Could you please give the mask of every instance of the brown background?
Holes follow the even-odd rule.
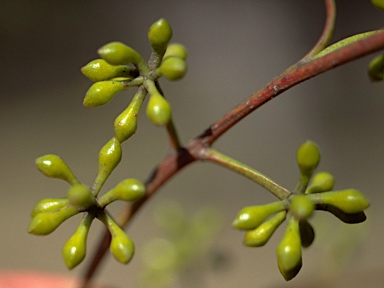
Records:
[[[127,104],[133,92],[118,95],[109,105],[96,109],[82,107],[82,99],[91,82],[79,73],[80,67],[96,57],[96,49],[110,41],[119,40],[135,48],[146,57],[151,54],[146,35],[149,25],[162,16],[173,25],[174,41],[183,43],[188,49],[189,70],[186,78],[174,84],[162,79],[162,86],[174,109],[174,118],[182,140],[186,143],[231,108],[304,55],[316,41],[323,27],[324,9],[322,1],[7,1],[0,1],[0,100],[0,180],[1,206],[0,269],[30,269],[79,275],[85,264],[68,273],[61,258],[61,247],[74,230],[80,218],[71,219],[51,235],[44,237],[28,235],[26,231],[32,206],[41,198],[64,196],[68,185],[42,176],[34,166],[34,159],[48,153],[58,154],[67,162],[81,181],[90,185],[96,173],[98,149],[113,135],[113,120]],[[368,287],[381,287],[384,280],[383,218],[384,168],[383,135],[384,105],[383,84],[371,84],[366,75],[366,66],[371,57],[367,57],[308,81],[277,98],[243,121],[218,141],[215,148],[256,168],[290,189],[294,187],[298,176],[295,160],[295,150],[304,140],[311,139],[319,144],[323,157],[320,169],[335,173],[338,189],[354,187],[366,193],[371,202],[366,224],[352,226],[342,225],[336,218],[318,212],[313,220],[318,237],[312,247],[304,252],[304,266],[298,277],[288,284],[279,275],[274,252],[281,230],[265,248],[251,249],[242,247],[242,233],[229,228],[232,219],[243,206],[272,201],[273,197],[248,180],[210,164],[195,164],[165,186],[139,214],[129,231],[137,245],[137,256],[129,266],[118,265],[110,256],[99,276],[101,280],[119,287],[138,287],[137,275],[141,268],[140,252],[142,244],[158,234],[153,228],[152,209],[160,201],[170,199],[181,201],[188,211],[193,212],[203,205],[211,205],[222,211],[225,227],[215,243],[215,248],[225,252],[228,263],[220,270],[206,272],[200,282],[192,287],[322,287],[309,281],[330,281],[341,287],[340,281],[350,280],[349,287],[361,287],[361,280]],[[124,160],[107,183],[104,192],[125,177],[135,177],[144,180],[167,151],[167,140],[162,130],[151,125],[142,113],[138,131],[133,139],[124,144]],[[373,8],[368,1],[337,1],[339,15],[334,39],[340,39],[351,34],[382,27],[384,13]],[[90,233],[89,248],[93,248],[102,226],[96,223]],[[112,210],[120,208],[117,203]]]

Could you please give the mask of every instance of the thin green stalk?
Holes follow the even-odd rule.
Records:
[[[317,54],[326,48],[329,44],[333,35],[335,25],[336,17],[336,8],[335,1],[333,0],[325,0],[326,14],[326,19],[323,31],[320,37],[317,42],[311,50],[305,55],[303,59],[307,58],[305,57],[313,56]]]
[[[305,191],[309,183],[310,179],[311,178],[305,175],[300,175],[299,181],[298,182],[295,188],[294,193],[297,194],[304,194]]]
[[[204,152],[204,159],[220,165],[230,169],[244,176],[258,184],[269,191],[274,195],[281,200],[285,199],[292,193],[276,183],[258,171],[227,156],[211,148],[207,148]]]

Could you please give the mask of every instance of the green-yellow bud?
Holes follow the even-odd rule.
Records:
[[[77,208],[71,206],[67,206],[59,210],[52,212],[44,212],[36,214],[32,219],[29,225],[28,230],[29,233],[37,235],[46,235],[52,232],[66,220],[71,217],[79,213]]]
[[[72,269],[82,262],[86,255],[86,241],[90,226],[95,216],[88,214],[83,220],[76,231],[71,237],[65,244],[62,250],[62,254],[66,265],[69,269]]]
[[[136,64],[142,61],[142,59],[139,53],[130,47],[120,42],[112,42],[105,45],[98,50],[98,53],[104,60],[113,65],[122,65],[131,63]]]
[[[173,43],[169,45],[168,46],[164,55],[163,59],[167,58],[168,57],[177,57],[184,60],[187,58],[187,51],[184,45],[177,43]]]
[[[309,186],[305,192],[307,194],[326,192],[332,190],[334,185],[334,176],[331,174],[327,172],[317,172],[313,177]]]
[[[302,247],[307,248],[312,244],[315,238],[315,233],[313,228],[311,224],[307,221],[300,221],[299,226],[300,231],[301,243]]]
[[[110,245],[110,251],[116,260],[124,264],[128,263],[132,258],[134,254],[134,244],[132,240],[128,236],[114,221],[107,213],[100,213],[97,217],[107,226],[111,234],[112,239]]]
[[[163,75],[169,80],[173,80],[174,81],[183,78],[187,70],[187,65],[184,59],[179,58],[177,57],[171,56],[169,57],[168,57],[163,61],[158,69],[159,73]]]
[[[120,162],[122,157],[122,151],[121,146],[118,140],[114,137],[106,143],[102,148],[99,153],[99,171],[101,171],[105,173],[110,174]]]
[[[148,38],[153,50],[159,54],[163,54],[166,49],[169,42],[172,36],[172,29],[170,25],[167,20],[161,18],[150,26],[148,33]]]
[[[301,241],[299,227],[299,222],[293,218],[289,218],[289,221],[284,235],[281,241],[276,250],[278,265],[281,274],[282,274],[286,281],[293,279],[298,273],[301,268],[302,264],[301,247]]]
[[[132,178],[126,179],[119,183],[116,187],[100,197],[98,201],[100,206],[104,207],[110,203],[117,200],[121,200],[131,202],[129,201],[134,201],[144,196],[145,192],[146,192],[146,188],[144,184],[138,180]]]
[[[373,58],[370,62],[368,68],[368,74],[370,78],[371,81],[380,81],[384,80],[384,54],[383,54]]]
[[[310,141],[307,141],[301,145],[298,149],[297,154],[297,161],[301,174],[306,176],[310,176],[314,170],[315,170],[318,165],[320,161],[320,153],[318,147],[314,142]]]
[[[380,9],[384,10],[384,0],[371,0],[371,3],[376,7]]]
[[[68,166],[59,156],[52,154],[47,155],[43,156],[36,159],[35,163],[37,167],[42,173],[48,177],[60,179],[64,180],[72,185],[78,183],[78,181],[71,170]]]
[[[83,101],[83,105],[89,107],[95,107],[107,104],[116,94],[126,88],[123,82],[118,81],[114,81],[102,81],[94,83],[88,90],[85,97]]]
[[[47,198],[38,202],[34,207],[31,213],[31,217],[33,217],[39,213],[46,212],[53,212],[58,210],[68,205],[69,205],[69,200],[66,198]]]
[[[268,204],[257,206],[249,206],[242,209],[238,214],[236,218],[232,224],[232,226],[239,229],[248,230],[254,229],[260,225],[265,220],[271,215],[286,209],[286,203],[283,201],[273,202]]]
[[[283,211],[278,213],[263,223],[255,229],[247,232],[244,239],[244,243],[246,246],[255,247],[260,247],[266,244],[276,230],[286,218],[286,211]]]
[[[97,82],[98,81],[108,80],[112,78],[119,77],[129,77],[132,69],[128,66],[124,65],[112,65],[102,59],[97,59],[90,62],[81,68],[81,72],[88,78],[93,81]]]
[[[167,125],[171,119],[171,107],[167,100],[161,95],[157,93],[151,95],[147,105],[146,113],[148,117],[151,121],[153,123],[156,125]]]
[[[96,204],[96,200],[94,196],[88,187],[82,184],[76,184],[71,187],[68,191],[68,198],[70,203],[75,206],[79,208],[83,208],[86,209]]]
[[[129,262],[132,258],[134,254],[134,243],[126,233],[120,229],[121,230],[116,230],[112,236],[112,238],[110,246],[110,250],[115,259],[121,263],[125,264]]]
[[[115,136],[120,143],[124,142],[126,140],[132,136],[136,131],[137,127],[138,117],[144,98],[137,94],[134,97],[127,108],[115,119],[114,124]]]
[[[101,149],[99,153],[99,162],[98,173],[95,180],[91,190],[96,197],[101,188],[109,176],[116,167],[120,162],[122,157],[122,151],[120,142],[114,137],[106,143]]]
[[[305,220],[311,216],[313,212],[315,207],[312,201],[305,195],[292,195],[291,198],[292,198],[289,209],[293,214],[296,219],[296,220],[301,221]]]
[[[307,195],[307,197],[310,197],[314,203],[319,204],[324,204],[331,205],[337,208],[346,213],[351,214],[357,213],[361,212],[369,206],[369,202],[368,201],[363,194],[358,191],[354,189],[345,189],[347,190],[332,191]]]

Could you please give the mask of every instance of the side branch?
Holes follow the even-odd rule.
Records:
[[[202,134],[197,138],[204,143],[205,146],[210,146],[222,135],[239,121],[262,105],[292,87],[302,82],[331,69],[374,52],[384,49],[384,30],[362,40],[350,44],[323,56],[315,59],[308,57],[303,61],[298,63],[289,69],[289,73],[284,72],[261,89],[246,99],[239,105],[225,115],[219,120],[213,124]]]

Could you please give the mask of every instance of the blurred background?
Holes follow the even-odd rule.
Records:
[[[80,73],[80,68],[97,57],[96,49],[111,41],[121,41],[133,47],[146,58],[151,54],[146,32],[152,23],[163,16],[173,27],[173,42],[183,43],[188,49],[188,74],[182,81],[172,83],[161,79],[162,87],[173,108],[176,126],[183,142],[187,143],[230,109],[299,59],[314,45],[323,28],[325,13],[323,1],[165,1],[21,1],[1,0],[0,5],[1,76],[0,95],[0,177],[1,209],[0,270],[33,270],[80,276],[90,258],[69,273],[61,257],[61,248],[79,224],[81,216],[71,218],[49,236],[37,237],[26,233],[33,205],[43,198],[65,196],[68,186],[62,181],[47,178],[40,174],[34,164],[35,158],[50,153],[58,154],[68,163],[80,181],[91,185],[97,171],[98,151],[113,135],[113,121],[129,102],[134,90],[119,94],[108,105],[95,109],[83,107],[82,100],[91,82]],[[370,83],[365,70],[372,55],[305,82],[270,102],[245,119],[221,138],[213,147],[259,170],[287,188],[293,189],[299,176],[294,157],[297,147],[308,138],[317,142],[322,152],[320,168],[336,175],[336,189],[357,188],[370,198],[371,206],[367,212],[368,219],[364,224],[346,225],[325,212],[317,212],[313,220],[317,236],[313,245],[303,252],[303,268],[295,279],[287,284],[279,273],[275,257],[275,249],[284,229],[280,229],[264,248],[247,248],[242,245],[243,232],[232,229],[230,223],[243,206],[262,204],[275,200],[271,195],[248,180],[226,170],[207,163],[193,164],[164,186],[138,214],[127,232],[136,242],[136,257],[128,266],[120,265],[109,254],[96,279],[116,287],[142,287],[140,276],[145,267],[145,245],[152,239],[161,236],[161,231],[156,227],[153,213],[162,202],[177,201],[187,214],[193,215],[205,206],[214,209],[220,216],[222,227],[208,250],[188,272],[175,279],[173,287],[203,287],[343,287],[362,287],[381,287],[384,280],[384,233],[383,218],[384,154],[383,150],[384,84]],[[142,112],[137,134],[123,145],[123,161],[107,182],[103,191],[107,191],[124,178],[135,177],[144,181],[168,151],[168,140],[163,130],[150,124]],[[384,13],[371,6],[370,1],[337,1],[338,15],[334,41],[356,33],[383,27]],[[89,235],[90,256],[104,227],[95,221]],[[121,208],[121,204],[112,204],[111,210],[113,214]]]

